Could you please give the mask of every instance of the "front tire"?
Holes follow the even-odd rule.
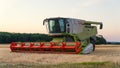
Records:
[[[92,40],[91,42],[93,46],[93,51],[95,51],[95,42]]]

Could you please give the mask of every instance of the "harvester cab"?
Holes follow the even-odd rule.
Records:
[[[30,46],[25,46],[25,44],[20,47],[19,46],[18,48],[16,43],[12,43],[11,46],[11,50],[14,51],[26,50],[27,49],[29,51],[36,51],[43,52],[45,51],[50,52],[54,52],[71,53],[81,53],[85,54],[90,53],[95,50],[95,45],[96,39],[97,29],[96,25],[100,25],[100,29],[102,29],[103,25],[101,22],[98,22],[88,21],[80,19],[68,18],[57,17],[55,18],[48,18],[43,21],[43,25],[46,26],[47,34],[52,37],[53,37],[53,40],[50,42],[40,42],[39,46],[34,45],[36,44],[30,43]]]

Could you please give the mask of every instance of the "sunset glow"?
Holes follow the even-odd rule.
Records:
[[[104,26],[102,30],[99,30],[98,28],[98,34],[103,35],[107,40],[108,41],[120,41],[120,5],[120,0],[0,0],[0,31],[8,32],[31,33],[44,33],[46,32],[44,26],[43,27],[42,22],[45,18],[54,17],[66,17],[82,19],[87,20],[94,21],[103,22]]]

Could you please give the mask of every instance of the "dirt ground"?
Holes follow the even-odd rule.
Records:
[[[40,53],[21,53],[11,52],[9,48],[9,44],[3,45],[4,44],[0,44],[0,63],[31,63],[46,64],[55,64],[66,63],[70,63],[85,62],[104,62],[109,61],[116,62],[120,62],[120,45],[104,45],[96,46],[96,51],[90,54],[82,55],[84,54],[53,54],[47,53],[49,54],[44,53],[46,54]]]

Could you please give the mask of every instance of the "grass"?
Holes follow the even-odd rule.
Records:
[[[0,64],[0,68],[120,68],[120,63],[116,62],[118,63],[108,62],[85,62],[83,63],[66,63],[53,65],[48,64],[50,65],[46,64],[34,64],[36,63],[32,64]]]

